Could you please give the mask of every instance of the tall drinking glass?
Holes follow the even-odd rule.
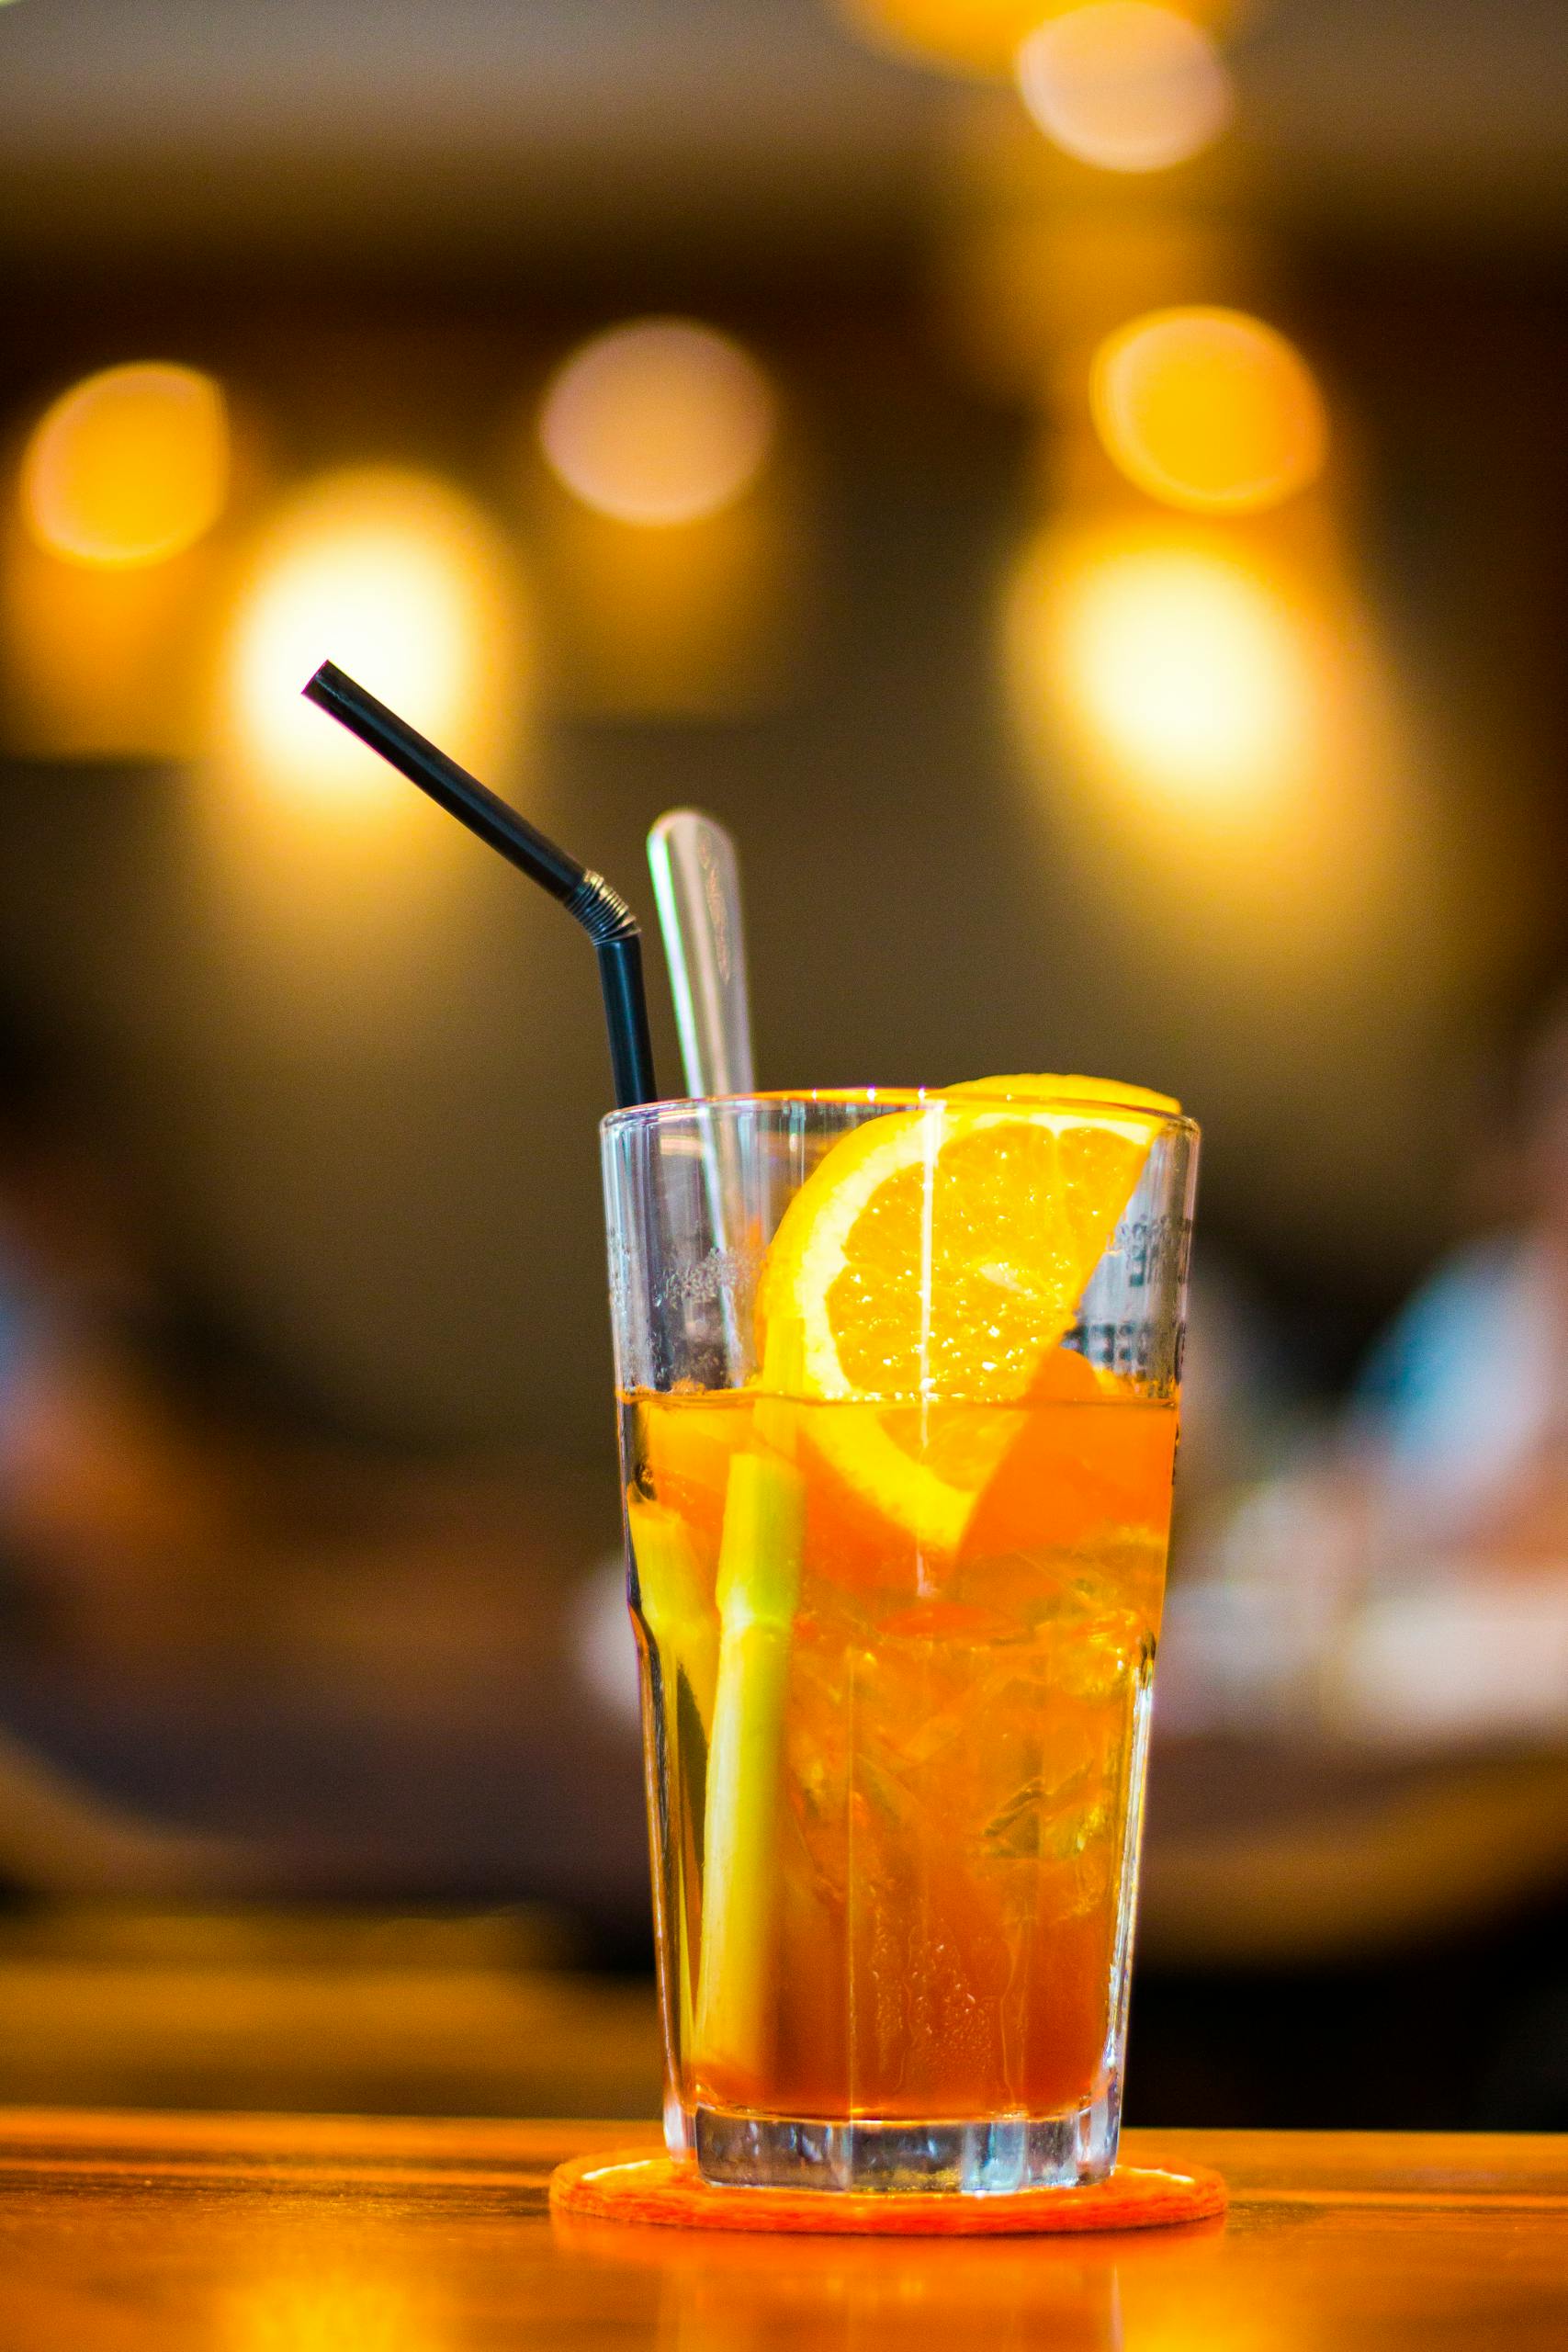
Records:
[[[1149,1699],[1165,1570],[1197,1129],[1137,1091],[997,1092],[805,1094],[649,1105],[604,1122],[604,1154],[631,1606],[639,1645],[670,2138],[714,2182],[844,2189],[1000,2191],[1098,2180],[1115,2162]]]

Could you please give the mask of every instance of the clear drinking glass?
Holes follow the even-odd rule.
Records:
[[[1146,1097],[869,1091],[651,1104],[604,1122],[604,1155],[631,1607],[638,1640],[667,2080],[666,2134],[712,2181],[840,2189],[1006,2191],[1100,2179],[1115,2161],[1149,1699],[1165,1566],[1198,1131]]]

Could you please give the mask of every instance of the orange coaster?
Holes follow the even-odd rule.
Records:
[[[1223,2177],[1203,2166],[1182,2171],[1122,2166],[1101,2185],[994,2195],[874,2194],[714,2187],[700,2180],[693,2163],[645,2149],[571,2159],[556,2169],[550,2183],[550,2204],[564,2212],[594,2219],[679,2228],[764,2233],[964,2236],[1122,2231],[1191,2222],[1222,2215],[1229,2200]]]

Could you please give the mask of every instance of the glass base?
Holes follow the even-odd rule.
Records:
[[[1107,2178],[1115,2163],[1120,2101],[1113,2088],[1080,2109],[1045,2119],[1006,2118],[984,2121],[830,2120],[742,2114],[696,2107],[691,2118],[691,2142],[702,2177],[716,2185],[848,2192],[985,2195],[1085,2185]]]

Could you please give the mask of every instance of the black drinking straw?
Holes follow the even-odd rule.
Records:
[[[598,956],[617,1107],[626,1108],[657,1099],[642,966],[639,925],[627,904],[603,876],[566,854],[506,803],[332,662],[324,661],[302,690],[306,697],[326,711],[479,837],[558,900],[592,938]]]

